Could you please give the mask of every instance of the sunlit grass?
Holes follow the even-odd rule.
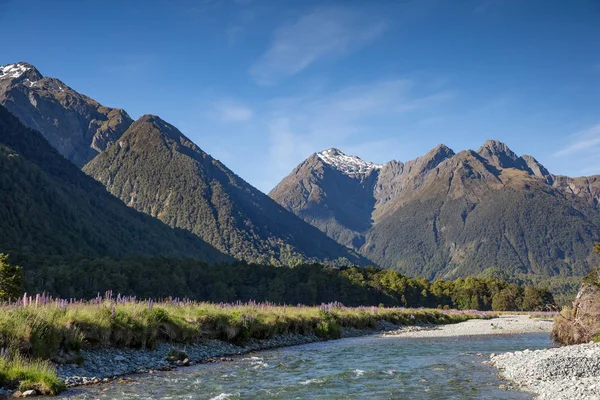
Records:
[[[59,350],[76,353],[83,347],[102,347],[117,346],[153,349],[159,341],[183,343],[191,343],[202,338],[220,339],[241,345],[249,339],[267,339],[277,335],[290,333],[315,335],[323,339],[339,338],[344,327],[363,329],[376,328],[379,321],[386,321],[399,325],[411,325],[421,323],[447,324],[459,322],[474,318],[487,318],[493,314],[477,311],[468,311],[371,307],[346,307],[338,303],[324,304],[318,307],[276,305],[267,303],[227,303],[215,304],[176,299],[156,301],[113,296],[108,292],[106,297],[101,297],[88,301],[67,301],[38,296],[34,298],[26,297],[17,303],[0,305],[0,347],[7,349],[15,357],[5,358],[0,367],[0,374],[7,385],[35,388],[42,393],[53,393],[61,389],[55,372],[45,360],[52,359]]]
[[[36,359],[32,360],[26,358],[18,354],[13,355],[8,355],[0,358],[0,385],[6,387],[12,387],[17,388],[21,391],[34,390],[41,394],[48,395],[55,395],[66,389],[66,385],[58,378],[54,367],[49,361]]]

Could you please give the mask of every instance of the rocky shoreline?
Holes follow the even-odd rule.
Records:
[[[204,339],[190,345],[160,343],[154,350],[121,348],[101,348],[81,351],[85,360],[81,365],[73,364],[57,365],[57,372],[60,378],[64,380],[68,387],[104,383],[123,378],[127,375],[139,373],[150,373],[203,363],[232,360],[229,356],[245,354],[256,351],[318,342],[325,340],[315,335],[287,334],[282,334],[267,340],[250,340],[243,347],[225,341],[213,339]],[[399,328],[398,326],[386,321],[380,321],[375,329],[366,329],[342,328],[342,338],[370,335]],[[172,351],[182,351],[186,358],[175,361],[168,361],[167,358]]]
[[[496,355],[491,355],[489,364],[501,370],[500,376],[512,382],[522,389],[536,394],[538,399],[547,400],[568,400],[579,399],[600,400],[600,342],[534,351],[527,350]]]
[[[395,330],[387,331],[382,335],[386,337],[409,337],[414,338],[467,336],[484,335],[537,333],[550,332],[553,324],[552,319],[538,318],[532,318],[528,315],[503,315],[497,318],[486,320],[478,319],[470,320],[456,324],[446,325],[414,326],[402,326]]]
[[[236,345],[226,341],[214,339],[203,339],[189,345],[170,343],[159,343],[154,350],[125,348],[99,348],[81,351],[84,360],[83,364],[65,364],[56,366],[58,375],[69,387],[106,383],[116,380],[128,381],[127,375],[169,370],[201,363],[231,361],[230,357],[262,350],[319,342],[326,340],[315,335],[281,334],[266,340],[251,339],[243,345]],[[596,343],[543,350],[517,352],[491,356],[487,363],[501,370],[500,375],[520,389],[537,394],[540,399],[600,399],[600,343]],[[506,315],[489,320],[471,320],[457,324],[400,326],[381,320],[374,329],[341,328],[342,338],[379,334],[383,337],[441,337],[471,335],[532,333],[550,331],[551,321],[531,318],[526,315]],[[179,353],[177,359],[169,358],[173,353]],[[4,395],[12,394],[5,390]]]

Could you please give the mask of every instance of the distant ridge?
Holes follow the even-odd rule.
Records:
[[[0,105],[4,106],[26,126],[38,131],[66,158],[81,167],[121,136],[133,121],[126,112],[120,109],[105,107],[94,100],[75,91],[58,79],[43,76],[32,64],[22,62],[0,66]]]
[[[333,149],[314,154],[299,165],[269,193],[272,198],[340,243],[350,247],[384,267],[392,268],[413,276],[452,278],[479,274],[490,268],[497,268],[510,276],[529,274],[541,276],[583,276],[600,261],[590,253],[594,242],[600,240],[600,189],[599,176],[572,178],[553,175],[532,156],[519,156],[501,141],[489,140],[477,152],[469,150],[456,153],[444,145],[438,145],[425,155],[407,162],[391,161],[382,165],[376,165]]]

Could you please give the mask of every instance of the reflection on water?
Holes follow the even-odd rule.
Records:
[[[483,399],[528,399],[533,397],[526,393],[505,390],[498,388],[503,382],[496,376],[497,371],[481,363],[487,358],[480,355],[519,350],[545,348],[551,345],[547,334],[529,334],[430,339],[365,337],[312,344],[262,352],[235,358],[233,362],[200,365],[179,370],[135,377],[135,383],[113,384],[74,389],[64,394],[61,398],[76,399]]]

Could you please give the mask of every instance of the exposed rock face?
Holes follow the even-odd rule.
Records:
[[[34,66],[21,62],[0,67],[0,104],[4,106],[24,124],[28,127],[38,131],[66,158],[81,167],[117,140],[133,122],[126,112],[120,109],[105,107],[94,100],[75,91],[58,79],[42,76]]]
[[[556,318],[551,336],[556,341],[562,344],[568,345],[586,343],[593,341],[600,342],[600,269],[595,269],[585,278],[580,290],[577,295],[573,305],[572,309],[564,309],[559,317]]]
[[[501,142],[489,140],[478,151],[466,150],[456,154],[444,145],[437,146],[425,155],[407,162],[391,161],[383,165],[373,164],[331,149],[312,155],[271,191],[270,196],[286,208],[320,229],[339,242],[355,249],[381,266],[397,269],[406,274],[450,278],[479,273],[490,267],[496,267],[510,274],[531,273],[545,276],[564,275],[584,276],[599,259],[589,255],[593,244],[600,236],[600,184],[598,177],[572,178],[551,175],[534,157],[517,155]]]
[[[343,258],[352,263],[366,265],[368,261],[328,237],[320,231],[286,210],[270,198],[241,179],[220,162],[204,152],[174,127],[156,116],[146,115],[137,120],[116,143],[85,166],[84,171],[105,185],[110,192],[135,209],[151,215],[172,226],[190,231],[224,252],[241,259],[287,265],[294,264],[300,257],[304,260],[335,260]]]

